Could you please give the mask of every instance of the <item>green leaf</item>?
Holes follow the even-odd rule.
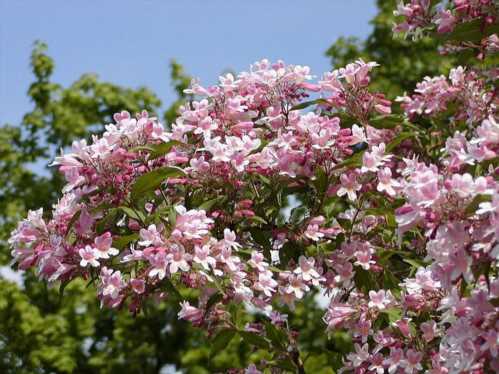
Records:
[[[332,170],[337,170],[343,168],[356,168],[361,166],[362,164],[362,159],[364,152],[365,151],[361,151],[361,152],[356,153],[351,156],[333,167]]]
[[[215,198],[204,202],[200,205],[199,205],[197,209],[201,210],[210,211],[211,208],[217,204],[221,203],[227,198],[224,196],[220,196]]]
[[[325,193],[328,186],[328,176],[322,167],[318,167],[316,171],[315,176],[314,184],[319,194],[322,195]]]
[[[382,313],[388,316],[388,319],[390,323],[392,323],[397,321],[401,319],[402,315],[402,311],[400,309],[394,308],[389,308],[384,310],[383,309]]]
[[[449,33],[435,33],[435,37],[440,40],[444,42],[451,41],[457,41],[462,42],[466,41],[475,43],[479,42],[484,38],[490,35],[495,33],[499,33],[499,24],[496,22],[492,24],[484,25],[481,19],[476,19],[469,22],[457,24],[453,31]]]
[[[425,265],[422,261],[410,258],[404,258],[403,261],[409,264],[414,268],[416,269]]]
[[[310,106],[316,105],[318,104],[331,105],[326,99],[320,98],[318,99],[301,103],[296,105],[291,108],[291,110],[299,110],[304,109]]]
[[[211,347],[210,356],[212,357],[214,356],[223,349],[226,348],[236,333],[236,331],[232,329],[226,329],[219,332],[210,343],[211,343]]]
[[[260,348],[269,349],[269,343],[262,336],[246,331],[241,331],[243,330],[237,332],[239,333],[239,334],[244,341],[249,344],[252,345],[256,346]]]
[[[475,196],[471,202],[468,205],[465,210],[465,212],[466,216],[470,216],[474,214],[482,202],[490,202],[493,198],[489,195],[484,194],[480,194],[476,196]]]
[[[380,129],[392,129],[399,125],[404,121],[404,117],[401,115],[392,114],[390,115],[378,116],[373,118],[369,120],[369,125],[375,128]]]
[[[162,285],[164,285],[168,293],[168,296],[172,298],[174,301],[178,302],[184,299],[177,289],[173,284],[170,279],[165,277],[162,281]]]
[[[289,221],[291,224],[296,225],[300,224],[304,220],[310,216],[310,211],[308,207],[304,205],[302,205],[292,209],[290,214]]]
[[[121,249],[125,248],[128,244],[138,239],[139,235],[135,233],[129,235],[123,236],[113,239],[113,241],[112,245],[114,248]]]
[[[207,311],[214,305],[223,300],[223,295],[219,292],[215,292],[214,294],[209,297],[211,298],[209,298],[205,308]]]
[[[79,218],[81,213],[81,210],[78,210],[72,217],[70,221],[68,222],[66,231],[66,235],[68,235],[71,229],[76,222]]]
[[[275,365],[275,366],[290,372],[297,372],[297,368],[293,362],[290,358],[286,358],[279,360],[273,364]]]
[[[141,222],[145,221],[145,217],[144,213],[141,212],[128,207],[123,206],[119,208],[129,217],[137,221],[141,221]]]
[[[276,328],[273,324],[267,321],[265,323],[265,328],[267,337],[269,338],[274,347],[278,347],[280,349],[285,349],[285,344],[288,340],[288,337],[286,333],[280,329]]]
[[[174,167],[163,167],[151,171],[138,177],[132,187],[131,193],[131,197],[134,201],[143,196],[147,192],[155,190],[168,178],[178,177],[185,175],[184,171],[182,169]]]
[[[171,140],[171,141],[164,143],[157,144],[151,147],[152,151],[149,158],[150,160],[155,159],[164,155],[168,153],[173,147],[185,145],[186,144],[175,140]]]
[[[171,141],[163,143],[155,144],[149,144],[149,145],[133,147],[131,151],[149,151],[149,160],[152,160],[162,156],[169,152],[174,146],[180,146],[186,144],[175,140],[171,140]]]
[[[412,132],[400,132],[386,147],[386,153],[388,153],[392,151],[399,145],[404,141],[415,136],[416,135]]]

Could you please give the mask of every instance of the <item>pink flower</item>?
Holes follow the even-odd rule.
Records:
[[[420,326],[421,330],[423,333],[423,337],[427,343],[434,339],[438,332],[437,326],[435,321],[431,320],[430,321],[422,323]]]
[[[412,349],[408,349],[406,353],[406,360],[403,361],[402,366],[404,367],[405,371],[405,372],[410,374],[419,372],[423,370],[422,366],[420,362],[422,360],[423,354],[420,352],[416,351]]]
[[[99,258],[107,259],[111,256],[114,256],[120,253],[117,248],[112,248],[112,237],[110,232],[107,232],[99,236],[94,239],[95,248]]]
[[[361,173],[365,173],[369,171],[373,172],[377,172],[380,167],[387,161],[391,158],[391,155],[385,155],[385,143],[381,143],[377,146],[373,146],[371,152],[366,151],[363,155],[363,164],[361,168]]]
[[[294,273],[301,276],[304,281],[310,281],[314,282],[314,281],[319,279],[320,275],[314,267],[315,263],[315,258],[308,258],[308,259],[304,256],[299,256],[299,267],[294,270]]]
[[[272,273],[271,271],[263,271],[265,272],[260,272],[258,275],[258,280],[254,285],[254,289],[260,291],[262,291],[266,296],[270,297],[275,290],[278,284],[273,278]]]
[[[232,248],[234,250],[241,248],[241,246],[236,240],[236,236],[234,232],[227,228],[225,228],[224,231],[224,244],[230,248]]]
[[[341,197],[342,196],[347,195],[351,201],[355,201],[357,198],[357,193],[362,187],[357,181],[357,173],[345,173],[340,176],[341,187],[337,190],[337,195]]]
[[[166,256],[166,260],[169,265],[169,270],[171,274],[176,273],[179,269],[183,271],[189,271],[190,267],[189,263],[187,262],[191,260],[191,255],[186,253],[183,247],[179,245],[174,245],[170,248],[171,252]]]
[[[400,187],[400,183],[392,179],[392,174],[389,168],[386,167],[380,170],[379,170],[377,175],[378,177],[378,181],[377,189],[380,193],[384,191],[390,196],[395,196],[396,192],[394,188]]]
[[[135,278],[130,280],[130,283],[134,292],[138,294],[141,294],[145,292],[145,281],[142,279]]]
[[[378,292],[374,291],[369,291],[369,295],[370,299],[368,306],[371,308],[376,308],[379,310],[384,310],[388,306],[394,301],[391,291],[379,290]]]
[[[262,374],[262,372],[258,370],[254,364],[251,364],[245,369],[244,374]]]
[[[329,329],[335,329],[351,318],[356,311],[356,309],[347,304],[344,304],[332,301],[328,307],[326,315],[324,316],[324,320],[327,324]]]
[[[401,367],[404,361],[404,353],[402,349],[394,347],[390,348],[390,354],[389,358],[385,360],[385,365],[389,366],[388,367],[388,372],[391,374],[396,373],[399,367]]]
[[[199,324],[203,321],[204,317],[204,313],[201,309],[191,306],[189,302],[185,301],[180,303],[181,309],[178,313],[178,318],[180,319],[184,319],[193,323],[194,324]]]
[[[440,33],[446,33],[451,32],[454,28],[456,21],[456,19],[450,10],[443,10],[445,11],[440,11],[434,21],[438,26],[437,31]]]
[[[195,249],[195,254],[193,258],[193,262],[200,264],[205,270],[209,270],[211,266],[214,270],[216,267],[216,262],[215,258],[210,256],[211,252],[210,246],[208,245],[204,245],[202,246],[196,246]]]
[[[172,233],[172,236],[182,238],[189,240],[196,239],[200,239],[209,233],[209,225],[214,221],[211,219],[206,217],[206,212],[203,210],[191,210],[187,211],[185,207],[181,205],[177,205],[175,209],[177,213],[175,228]]]
[[[161,249],[149,257],[148,259],[151,265],[151,268],[148,273],[149,277],[153,278],[157,276],[159,279],[163,279],[166,275],[167,263],[167,258],[164,249]]]
[[[355,343],[354,346],[355,349],[355,353],[352,353],[348,354],[347,358],[352,364],[354,368],[356,368],[363,364],[364,362],[368,360],[370,356],[369,352],[369,348],[367,343],[362,346],[362,347],[357,343]]]
[[[100,265],[98,261],[99,257],[99,254],[97,250],[88,245],[83,248],[79,249],[78,254],[79,252],[80,258],[81,256],[80,266],[85,267],[89,264],[93,267],[99,267]]]
[[[158,231],[158,230],[155,224],[152,224],[148,226],[147,230],[145,229],[141,229],[140,231],[140,235],[141,241],[138,242],[138,244],[145,247],[152,246],[160,246],[164,244],[164,242],[160,234],[161,230]]]

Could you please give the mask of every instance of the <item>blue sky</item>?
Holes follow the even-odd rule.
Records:
[[[186,67],[187,72],[207,83],[213,83],[221,72],[229,68],[238,71],[247,68],[249,64],[264,57],[274,60],[282,59],[289,63],[310,65],[317,75],[330,67],[324,52],[331,43],[341,35],[367,36],[371,28],[368,22],[377,12],[373,0],[178,0],[0,0],[0,12],[2,19],[0,26],[0,124],[8,122],[15,124],[30,107],[26,92],[32,78],[29,67],[29,57],[33,43],[37,38],[49,44],[49,54],[55,59],[56,67],[53,81],[68,85],[85,72],[95,72],[103,80],[131,87],[145,85],[158,94],[165,107],[174,97],[168,77],[168,60],[175,58]]]

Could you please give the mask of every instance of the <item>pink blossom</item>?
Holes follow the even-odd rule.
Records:
[[[189,301],[184,301],[180,303],[181,309],[178,313],[178,318],[180,319],[184,319],[193,323],[196,324],[200,323],[203,319],[204,317],[204,313],[202,310],[190,305]]]
[[[120,253],[117,248],[112,248],[112,237],[110,232],[107,232],[99,236],[94,239],[95,248],[99,258],[107,259],[111,256],[114,256]]]
[[[78,253],[79,253],[80,257],[81,257],[80,266],[85,267],[89,264],[93,267],[99,267],[100,265],[98,261],[100,257],[100,256],[99,252],[95,249],[88,245],[83,248],[80,249]]]
[[[391,291],[379,290],[378,292],[374,291],[369,291],[369,296],[370,300],[368,304],[369,308],[376,308],[379,310],[383,310],[387,308],[393,301],[394,299],[391,293]]]
[[[348,174],[342,174],[340,177],[341,186],[338,190],[336,195],[341,196],[347,195],[351,201],[355,201],[357,198],[357,193],[362,187],[357,181],[357,177],[356,173],[352,173]]]
[[[391,158],[391,155],[385,155],[385,144],[381,142],[381,144],[373,146],[371,152],[366,151],[363,155],[363,164],[361,168],[361,172],[364,173],[369,171],[373,172],[377,172],[382,165]]]

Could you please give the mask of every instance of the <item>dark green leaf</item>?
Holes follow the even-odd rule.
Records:
[[[334,166],[332,170],[335,170],[343,168],[356,168],[362,165],[362,159],[364,151],[363,151],[356,153],[351,156],[343,161]]]
[[[113,244],[112,244],[114,248],[121,249],[125,248],[127,245],[133,241],[137,240],[139,236],[139,235],[135,233],[129,235],[118,237],[114,239],[113,240]]]
[[[246,331],[238,331],[239,334],[244,341],[249,344],[252,345],[256,346],[260,348],[269,349],[269,343],[262,336]]]
[[[145,214],[139,211],[128,207],[123,206],[119,208],[129,217],[137,221],[139,221],[141,222],[145,220]]]
[[[369,120],[369,125],[375,128],[380,129],[392,129],[399,125],[403,122],[404,118],[402,115],[390,114],[392,115],[378,116]]]
[[[404,141],[411,138],[415,136],[416,135],[412,132],[400,132],[386,147],[386,153],[388,153],[392,151]]]
[[[484,25],[481,19],[476,19],[469,22],[457,24],[452,32],[448,33],[435,33],[435,37],[445,42],[449,41],[468,42],[473,42],[478,43],[484,38],[490,35],[495,33],[499,33],[499,23],[496,22],[492,24]]]
[[[199,205],[197,209],[201,210],[210,211],[211,208],[216,205],[221,203],[226,199],[225,196],[220,196],[215,198],[204,202],[200,205]]]
[[[476,196],[475,196],[471,202],[468,205],[465,210],[465,214],[468,216],[475,214],[476,211],[481,203],[486,202],[490,202],[492,198],[491,197],[490,195],[480,194]]]
[[[271,323],[266,321],[265,324],[265,328],[267,337],[269,338],[274,347],[279,347],[277,348],[284,349],[286,346],[287,341],[288,343],[288,337],[286,333],[280,329],[276,327]]]
[[[214,337],[214,338],[211,342],[211,347],[210,356],[212,357],[214,356],[223,349],[226,348],[236,333],[236,331],[231,329],[226,329],[221,331]]]
[[[132,187],[131,193],[131,197],[134,201],[143,196],[144,193],[155,190],[168,178],[183,176],[186,174],[180,168],[172,167],[163,167],[151,171],[138,177]]]
[[[320,98],[318,99],[298,104],[291,108],[291,110],[299,110],[304,109],[310,106],[317,105],[317,104],[330,105],[330,104],[326,99]]]

